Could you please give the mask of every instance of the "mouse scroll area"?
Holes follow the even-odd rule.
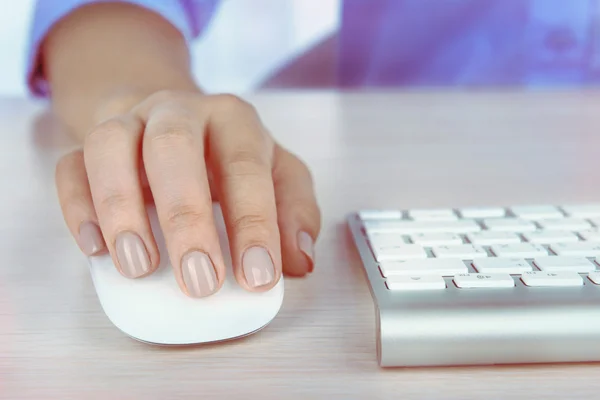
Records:
[[[148,213],[161,256],[161,265],[152,275],[139,279],[129,279],[120,275],[109,254],[89,258],[93,283],[102,308],[109,319],[116,327],[129,336],[146,343],[165,345],[179,345],[215,342],[246,336],[255,332],[266,326],[278,314],[283,301],[284,287],[283,276],[274,288],[267,292],[253,293],[247,291],[238,285],[233,275],[229,245],[220,207],[216,203],[213,209],[227,268],[227,276],[223,287],[214,295],[200,299],[191,298],[182,293],[175,279],[165,246],[165,242],[154,207],[148,207]]]

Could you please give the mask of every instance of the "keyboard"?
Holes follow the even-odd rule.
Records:
[[[436,366],[600,361],[600,204],[575,204],[562,206],[544,205],[522,205],[511,207],[476,207],[457,209],[364,210],[349,215],[348,224],[365,270],[376,310],[377,358],[381,367]]]

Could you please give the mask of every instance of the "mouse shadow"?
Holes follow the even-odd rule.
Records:
[[[138,345],[145,346],[151,350],[160,352],[165,351],[170,351],[183,352],[193,350],[209,350],[218,348],[220,349],[242,345],[250,341],[250,339],[265,328],[262,328],[255,331],[251,332],[239,337],[205,343],[187,344],[161,344],[142,341],[129,336],[126,336]]]

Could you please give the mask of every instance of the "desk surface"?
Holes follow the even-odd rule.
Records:
[[[344,218],[347,212],[366,207],[412,207],[546,203],[600,199],[600,92],[528,93],[478,93],[343,94],[325,93],[270,93],[252,97],[268,126],[285,145],[299,153],[312,167],[324,216],[322,237],[318,244],[316,272],[306,280],[287,280],[284,307],[276,320],[263,331],[249,338],[224,344],[178,349],[151,347],[126,338],[105,317],[95,295],[84,257],[80,254],[64,226],[55,195],[52,170],[60,154],[73,147],[45,111],[44,105],[23,100],[0,100],[0,253],[4,258],[0,266],[0,398],[157,399],[195,397],[285,399],[290,398],[424,398],[431,399],[552,398],[597,398],[600,387],[600,364],[380,370],[376,364],[373,306],[357,255],[345,230]]]

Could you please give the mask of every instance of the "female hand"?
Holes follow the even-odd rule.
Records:
[[[145,185],[151,191],[175,276],[182,291],[192,297],[205,297],[218,291],[224,281],[226,271],[212,212],[212,200],[221,202],[231,249],[235,278],[242,287],[251,291],[264,291],[273,287],[284,273],[301,277],[313,270],[313,245],[320,230],[320,216],[309,171],[301,161],[276,143],[262,124],[254,108],[246,102],[232,95],[209,96],[191,92],[163,91],[152,95],[95,126],[86,136],[83,148],[62,158],[57,167],[56,179],[61,207],[68,227],[84,253],[92,256],[108,249],[119,272],[129,278],[142,278],[153,273],[159,265],[159,254],[144,204]]]

